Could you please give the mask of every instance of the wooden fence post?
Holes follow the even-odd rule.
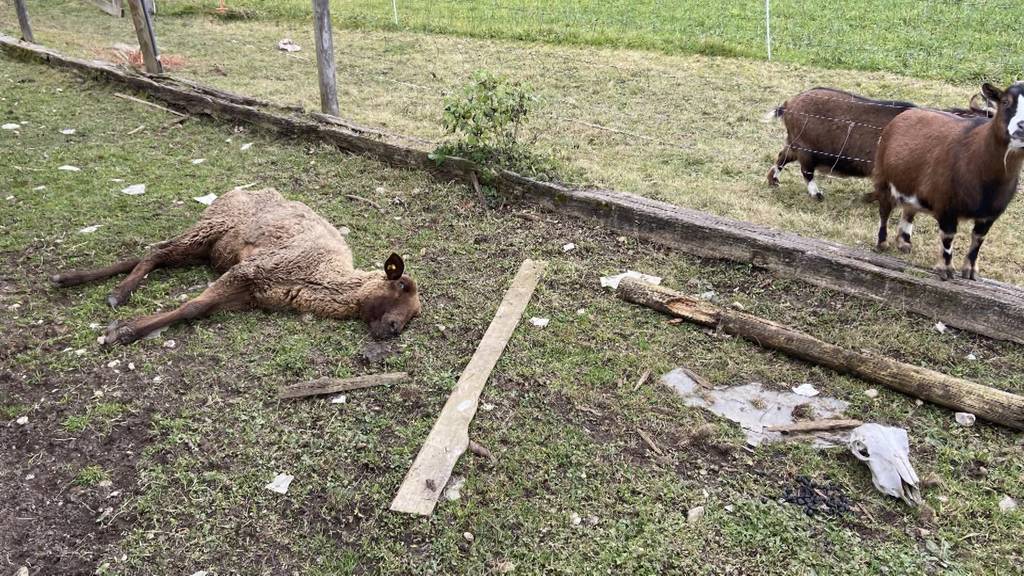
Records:
[[[21,31],[22,36],[21,36],[24,41],[34,43],[34,40],[27,11],[23,0],[14,0],[14,2]]]
[[[314,19],[315,39],[320,91],[321,109],[323,113],[335,116],[339,114],[333,44],[329,8],[329,0],[312,0]]]
[[[153,74],[158,74],[163,72],[151,19],[149,13],[142,0],[127,0],[143,57],[146,72]]]

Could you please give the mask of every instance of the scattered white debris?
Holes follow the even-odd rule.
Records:
[[[799,395],[807,397],[815,397],[820,393],[812,384],[806,383],[799,386],[791,388],[793,392]]]
[[[66,128],[61,130],[61,133],[65,135],[72,135],[76,133],[76,130],[72,128]]]
[[[705,514],[705,508],[702,506],[697,506],[688,510],[687,515],[687,523],[694,524],[702,520]]]
[[[449,481],[443,493],[444,498],[449,501],[457,500],[461,498],[461,490],[465,484],[466,480],[465,477],[459,476],[452,476]]]
[[[869,466],[874,486],[882,493],[901,499],[913,507],[921,503],[918,477],[909,460],[909,439],[906,429],[884,426],[874,423],[866,423],[851,431],[848,445],[854,456]]]
[[[208,576],[208,571],[204,570],[200,570],[192,574],[191,576]]]
[[[113,512],[113,507],[106,507],[102,512],[100,516],[96,519],[96,523],[100,523],[107,519]]]
[[[973,353],[969,353],[966,357],[967,360],[970,361],[975,361],[977,360],[977,356]]]
[[[568,252],[572,251],[576,249],[576,245],[575,244],[570,242],[563,245],[562,250],[563,248],[563,252]]]
[[[289,37],[284,39],[280,40],[277,46],[279,50],[287,52],[296,52],[301,50],[302,48],[291,39]]]
[[[5,200],[10,201],[11,201],[15,200],[15,196],[11,195],[10,195],[6,197]]]
[[[623,278],[633,278],[651,284],[658,285],[662,282],[662,277],[653,276],[630,270],[623,273],[611,276],[607,276],[601,277],[600,282],[601,287],[608,287],[616,289]]]
[[[120,178],[113,178],[112,177],[111,182],[118,183],[123,183],[124,181],[124,179]]]
[[[58,170],[70,172],[80,172],[81,170],[80,168],[72,165],[63,165],[59,167],[58,166]]]
[[[217,198],[217,195],[213,193],[208,194],[203,196],[197,197],[193,197],[196,201],[207,206],[211,205]]]
[[[253,144],[254,143],[250,142],[242,145],[240,148],[241,151],[245,151],[251,148]]]
[[[741,311],[745,311],[745,307],[741,302],[737,301],[733,301],[731,305],[734,309]]]
[[[1014,510],[1018,507],[1017,501],[1013,498],[1008,495],[1004,495],[1004,497],[1000,501],[998,505],[1001,512],[1006,513],[1012,512]]]
[[[487,411],[491,411],[495,409],[495,405],[491,403],[484,403],[480,406],[482,410]]]
[[[41,191],[46,189],[46,187],[45,185],[41,185],[34,188],[33,187],[33,191]]]
[[[711,301],[715,299],[718,294],[714,291],[710,290],[704,292],[699,295],[702,300]]]
[[[870,388],[866,390],[865,390],[864,394],[869,398],[873,399],[877,397],[879,394],[878,390],[874,388]]]
[[[80,229],[78,231],[79,234],[89,234],[94,232],[98,230],[102,225],[90,225],[92,226],[87,226]]]
[[[548,318],[534,317],[530,319],[530,323],[534,326],[542,328],[547,326],[550,321]]]
[[[127,195],[133,196],[140,195],[144,194],[146,188],[145,184],[133,184],[121,190],[121,192]]]
[[[573,526],[578,526],[582,523],[582,519],[580,515],[573,511],[570,515],[570,524]]]
[[[168,348],[170,349],[175,347],[176,345],[176,341],[172,339],[171,339],[164,341],[162,345],[164,348]]]
[[[473,542],[475,538],[473,534],[469,532],[464,532],[463,537],[467,542]]]
[[[27,416],[20,416],[15,422],[19,425],[23,425],[27,424],[29,420]]]
[[[83,348],[74,351],[75,355],[78,356],[82,356],[86,354],[87,350]]]
[[[16,311],[17,310],[21,307],[21,303],[14,303],[8,306],[8,310],[12,311]]]
[[[127,366],[128,370],[133,371],[134,371],[136,367],[134,363],[133,362],[129,362]]]
[[[6,123],[1,126],[0,127],[1,128],[5,130],[17,130],[21,128],[20,124],[14,123]]]
[[[162,376],[158,375],[152,379],[152,381],[154,384],[158,384],[162,382],[163,379]]]
[[[347,396],[344,394],[339,394],[331,398],[330,403],[333,404],[343,404],[347,403]]]
[[[955,412],[955,419],[958,424],[965,427],[970,427],[974,425],[976,421],[976,417],[974,414],[966,412]]]
[[[112,486],[112,481],[108,479],[106,479],[101,481],[96,485],[99,487],[103,488]]]
[[[29,576],[30,574],[29,570],[27,566],[20,566],[15,576]]]
[[[730,504],[730,505],[723,506],[725,511],[730,513],[734,511],[735,510],[735,506]]]
[[[29,473],[24,477],[25,481],[30,481],[34,479],[35,479],[36,475],[33,473]]]
[[[586,314],[586,310],[587,309],[581,308],[576,311],[577,316],[578,315],[582,315],[581,316]]]
[[[207,160],[204,158],[196,158],[198,159],[192,159],[190,164],[197,165],[204,163]]]
[[[286,494],[289,488],[290,484],[294,478],[294,476],[282,473],[276,476],[269,484],[265,486],[266,489],[280,494]]]
[[[346,226],[342,226],[339,230],[339,231],[342,236],[346,236],[350,234],[351,230]]]
[[[115,368],[120,365],[120,360],[115,359],[107,363],[107,368]]]
[[[934,327],[939,333],[943,334],[947,331],[947,327],[944,323],[940,321],[935,324]]]

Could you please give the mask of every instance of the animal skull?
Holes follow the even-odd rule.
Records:
[[[911,506],[917,506],[921,501],[918,477],[909,460],[909,442],[907,432],[903,428],[888,427],[868,422],[851,431],[849,446],[854,456],[869,466],[874,486],[881,492],[901,499]]]

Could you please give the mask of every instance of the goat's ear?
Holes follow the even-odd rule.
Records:
[[[384,268],[386,276],[389,280],[397,280],[401,278],[404,272],[404,267],[405,267],[403,259],[396,253],[392,253],[384,264]]]
[[[988,100],[994,104],[998,103],[1002,97],[1004,91],[990,83],[984,83],[982,86],[982,93]]]

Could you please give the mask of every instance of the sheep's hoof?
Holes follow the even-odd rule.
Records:
[[[116,343],[124,345],[129,344],[138,339],[138,336],[132,328],[126,324],[122,324],[117,321],[113,321],[107,328],[104,334],[103,345],[110,346]]]

